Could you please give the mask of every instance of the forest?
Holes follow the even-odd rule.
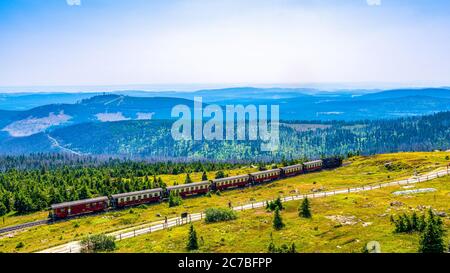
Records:
[[[8,156],[0,157],[0,216],[13,211],[20,214],[47,209],[51,204],[119,193],[162,187],[166,187],[164,181],[158,176],[164,174],[174,174],[225,170],[239,167],[243,165],[220,162],[159,162],[134,161],[118,159],[77,156],[68,154],[36,154],[27,156]]]

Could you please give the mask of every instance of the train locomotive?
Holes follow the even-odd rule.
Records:
[[[326,159],[307,162],[300,164],[242,175],[187,184],[170,186],[165,189],[158,188],[141,191],[116,194],[106,197],[106,196],[57,204],[52,205],[50,215],[54,220],[67,218],[106,211],[118,209],[144,204],[149,204],[164,201],[172,192],[184,198],[205,194],[211,191],[222,191],[258,185],[281,179],[300,175],[306,173],[314,172],[338,167],[342,165],[342,159],[338,158],[326,158]]]

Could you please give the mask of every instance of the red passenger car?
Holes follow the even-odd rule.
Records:
[[[270,170],[258,172],[250,174],[250,175],[252,178],[253,183],[260,183],[267,182],[279,179],[281,175],[281,169],[272,169],[274,170]]]
[[[88,199],[70,202],[61,203],[59,204],[55,204],[51,206],[51,214],[54,219],[61,219],[69,217],[74,216],[92,213],[107,210],[109,203],[109,199],[106,197],[97,197],[99,198]]]
[[[317,171],[321,170],[323,165],[323,161],[321,160],[317,160],[315,161],[307,162],[303,164],[304,166],[305,171],[311,172],[313,171]]]
[[[248,175],[239,175],[241,176],[228,177],[226,178],[216,179],[212,181],[215,188],[215,190],[223,190],[235,188],[239,187],[243,187],[248,185],[250,181],[250,176]]]
[[[295,176],[303,173],[303,165],[301,164],[297,164],[299,165],[294,165],[280,168],[283,170],[283,175],[286,177]]]
[[[168,187],[167,188],[168,193],[174,192],[175,194],[179,194],[181,197],[185,197],[202,194],[206,194],[210,189],[211,182],[209,181],[204,181],[202,182],[194,183],[179,185]]]
[[[163,188],[157,188],[153,189],[141,191],[127,193],[117,194],[111,196],[111,200],[114,207],[119,208],[136,205],[157,202],[162,199]]]

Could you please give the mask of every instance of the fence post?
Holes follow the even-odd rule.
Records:
[[[134,236],[133,237],[137,236],[136,235],[136,230],[134,228],[133,232],[134,230]]]

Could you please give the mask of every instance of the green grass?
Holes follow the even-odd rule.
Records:
[[[210,197],[201,197],[184,200],[182,206],[171,208],[165,203],[148,206],[144,208],[136,208],[119,211],[114,211],[99,215],[80,218],[47,226],[40,226],[27,229],[27,230],[0,236],[0,252],[30,252],[44,249],[74,240],[78,240],[86,235],[110,232],[139,225],[150,222],[163,220],[165,216],[174,217],[183,212],[193,213],[203,211],[209,207],[226,207],[230,201],[235,206],[255,201],[273,199],[279,196],[291,196],[297,191],[301,193],[309,193],[314,189],[323,189],[330,190],[365,185],[409,177],[413,174],[415,169],[420,173],[425,173],[445,166],[450,162],[444,159],[450,153],[440,152],[430,153],[404,153],[381,155],[369,157],[356,157],[348,161],[349,165],[335,170],[309,174],[291,178],[256,187],[224,192],[219,196],[214,194]],[[5,216],[5,226],[45,218],[49,212],[41,212],[23,216]],[[24,247],[16,249],[17,242],[24,242]],[[267,215],[261,214],[262,219],[267,221]],[[185,175],[179,175],[179,179],[184,179]],[[385,163],[390,163],[391,167],[387,168]],[[233,175],[243,170],[237,170]],[[197,182],[196,176],[191,176]],[[337,209],[341,204],[336,204]],[[245,225],[240,228],[245,230]]]
[[[418,206],[430,206],[439,211],[449,212],[450,184],[450,178],[448,177],[415,186],[418,188],[431,187],[438,189],[437,193],[430,193],[398,197],[391,194],[402,187],[386,188],[369,192],[312,200],[313,219],[303,219],[298,217],[297,209],[300,203],[299,201],[285,203],[287,208],[281,214],[286,227],[279,231],[275,231],[272,226],[273,214],[262,209],[240,212],[237,220],[211,224],[200,222],[194,224],[200,241],[200,252],[229,253],[249,252],[253,253],[266,252],[272,235],[276,245],[295,243],[298,251],[310,253],[323,252],[329,253],[340,252],[344,253],[361,252],[366,243],[373,240],[380,242],[383,252],[403,253],[408,252],[417,252],[419,234],[394,234],[392,225],[390,221],[390,215],[414,210],[419,211]],[[185,246],[189,226],[175,227],[168,231],[157,232],[125,240],[118,242],[117,252],[142,252],[146,253],[157,252],[187,252]],[[326,217],[337,216],[355,217],[355,224],[347,225],[342,225]],[[405,204],[400,207],[390,206],[392,201],[399,201]],[[444,220],[446,228],[450,229],[450,220],[447,216]],[[446,242],[450,241],[449,234]]]

